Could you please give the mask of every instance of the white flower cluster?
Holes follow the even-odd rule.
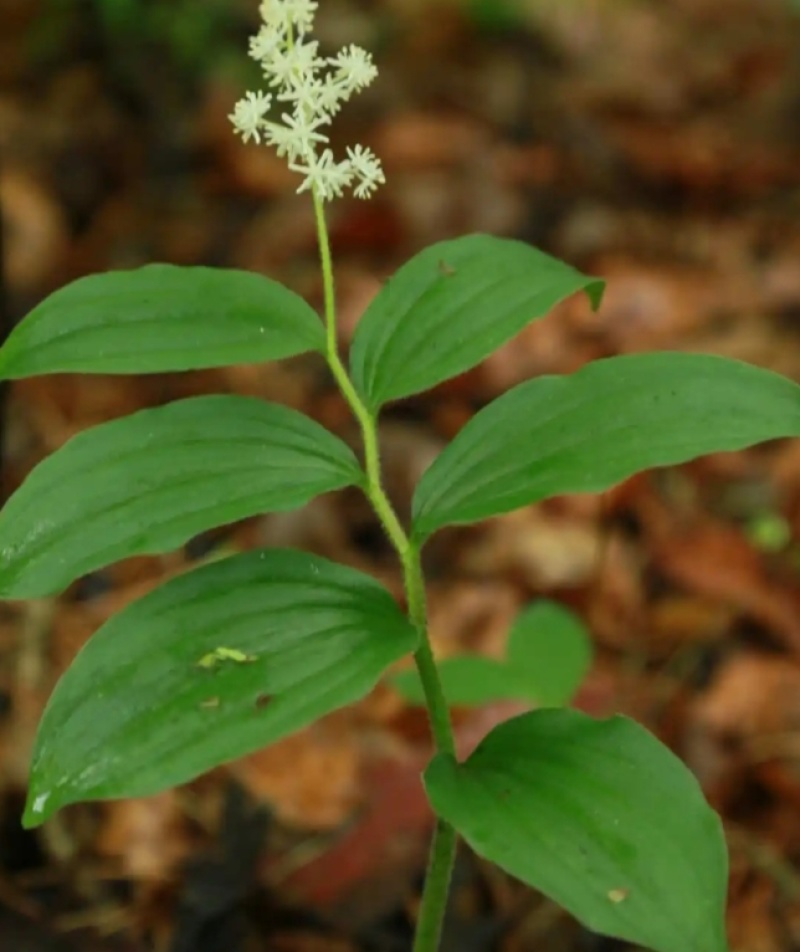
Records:
[[[378,74],[370,55],[355,44],[343,49],[334,57],[320,57],[318,43],[307,38],[312,29],[318,5],[317,0],[262,0],[260,7],[262,23],[258,33],[250,40],[249,53],[262,67],[270,92],[249,92],[238,102],[229,118],[245,142],[251,139],[276,147],[279,155],[287,157],[290,168],[305,177],[298,191],[313,190],[323,201],[339,196],[351,186],[357,198],[368,198],[385,179],[379,160],[370,150],[359,145],[347,149],[347,159],[337,161],[328,145],[329,137],[322,131],[352,94],[367,87]],[[279,123],[266,118],[275,103],[286,104]]]

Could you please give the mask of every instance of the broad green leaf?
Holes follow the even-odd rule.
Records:
[[[19,323],[0,350],[0,379],[10,379],[57,372],[121,374],[181,371],[243,363],[271,361],[314,350],[325,352],[324,329],[317,315],[302,298],[276,282],[258,274],[235,270],[153,264],[133,270],[110,272],[81,278],[51,294]]]
[[[300,412],[254,398],[218,395],[186,399],[101,425],[78,435],[36,467],[0,513],[0,598],[23,598],[56,593],[78,577],[124,557],[170,551],[202,531],[261,513],[289,510],[303,505],[317,495],[362,481],[356,457],[338,438]]]
[[[540,600],[523,609],[513,623],[509,637],[508,650],[508,667],[525,686],[529,696],[541,707],[557,707],[569,704],[589,670],[592,657],[592,646],[587,630],[579,618],[564,606],[549,600]]]
[[[539,706],[561,706],[569,703],[588,671],[592,655],[590,638],[580,620],[566,608],[550,600],[541,600],[523,609],[514,621],[509,636],[507,660],[501,661],[473,654],[466,654],[439,661],[437,665],[445,697],[450,705],[474,706],[502,700],[528,701]],[[391,680],[396,689],[412,704],[425,704],[425,695],[418,675],[415,669],[394,674]]]
[[[187,781],[216,766],[256,750],[307,725],[328,712],[361,698],[373,687],[386,667],[416,647],[416,633],[389,593],[378,582],[360,572],[305,553],[286,549],[248,552],[200,568],[172,580],[119,612],[89,640],[58,684],[45,710],[34,749],[25,825],[36,826],[61,807],[78,801],[149,795]]]
[[[709,355],[664,352],[610,358],[593,362],[569,376],[543,376],[516,386],[475,415],[431,465],[418,484],[413,501],[413,536],[420,541],[444,525],[476,522],[555,495],[602,491],[641,470],[681,463],[703,454],[735,450],[776,438],[800,435],[800,387],[782,376],[742,362]]]
[[[433,244],[400,268],[371,303],[355,331],[350,359],[354,383],[373,413],[385,402],[420,392],[473,367],[535,319],[544,315],[558,302],[580,289],[586,290],[595,308],[599,305],[604,283],[588,276],[522,242],[479,234]]]
[[[644,728],[621,716],[598,722],[576,711],[550,709],[525,714],[496,727],[463,765],[447,754],[435,757],[425,774],[426,791],[437,814],[455,827],[475,851],[550,897],[593,930],[640,944],[657,952],[725,952],[724,910],[727,885],[727,857],[721,823],[704,799],[698,783],[686,766]]]

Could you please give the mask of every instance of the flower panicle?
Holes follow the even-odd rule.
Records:
[[[249,41],[249,55],[261,66],[268,92],[248,92],[235,106],[229,118],[236,132],[245,142],[252,141],[275,147],[279,156],[287,158],[290,168],[304,176],[297,192],[312,190],[324,201],[340,196],[349,188],[357,198],[369,198],[385,179],[380,162],[371,150],[360,145],[347,148],[347,157],[337,162],[329,145],[329,136],[323,131],[352,95],[368,87],[378,74],[369,52],[353,44],[341,49],[335,56],[321,57],[318,42],[310,39],[318,6],[317,0],[260,0],[261,27]],[[270,115],[276,102],[285,106],[278,122]]]

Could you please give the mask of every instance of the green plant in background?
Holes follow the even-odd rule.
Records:
[[[114,66],[119,66],[119,59],[124,60],[125,67],[134,74],[142,56],[134,61],[130,55],[131,50],[149,49],[152,54],[165,53],[175,71],[184,78],[206,74],[210,68],[229,65],[241,74],[241,57],[237,55],[236,33],[239,25],[236,10],[232,9],[231,0],[170,0],[169,4],[160,0],[89,0],[89,4],[77,4],[72,0],[47,0],[46,12],[34,22],[33,39],[35,49],[42,53],[51,53],[63,44],[76,20],[88,16],[95,31],[99,30],[108,46],[116,53]]]
[[[560,707],[570,703],[589,669],[592,653],[590,638],[582,622],[570,611],[554,602],[543,600],[529,606],[519,613],[509,632],[506,660],[499,661],[475,654],[465,654],[438,662],[438,672],[444,694],[449,704],[468,706],[500,701],[525,701],[541,707]],[[407,671],[394,676],[392,682],[405,698],[415,704],[424,704],[426,699],[422,683],[415,671]]]
[[[230,3],[222,3],[218,0],[203,0],[201,10],[197,10],[197,0],[193,5],[195,9],[191,10],[185,0],[178,0],[167,5],[154,3],[149,0],[94,0],[97,17],[108,35],[118,41],[128,40],[132,35],[148,41],[154,40],[166,45],[182,65],[191,66],[209,59],[208,54],[215,45],[221,26],[230,21]]]
[[[478,26],[490,30],[497,30],[512,29],[518,27],[524,18],[524,13],[520,10],[519,5],[511,0],[464,0],[464,6],[469,15]]]
[[[602,0],[562,0],[557,5],[545,0],[455,0],[478,27],[492,32],[513,30],[533,25],[546,17],[558,16],[566,11],[578,14],[594,14],[604,6]],[[606,0],[605,6],[618,12],[636,4],[648,3],[650,0]],[[800,4],[800,0],[787,0],[791,3]],[[438,0],[446,3],[454,0]]]
[[[748,521],[745,527],[745,532],[753,545],[765,552],[778,552],[788,547],[792,540],[792,532],[790,524],[779,512],[763,511],[755,514]]]
[[[447,704],[428,638],[421,549],[437,529],[495,516],[560,493],[601,491],[636,472],[800,432],[800,387],[774,373],[717,356],[658,352],[599,360],[570,375],[539,377],[516,386],[475,415],[424,474],[414,492],[410,526],[402,525],[383,488],[377,425],[384,404],[422,391],[475,365],[566,296],[583,289],[597,307],[603,284],[522,243],[478,234],[442,242],[411,258],[380,291],[358,324],[347,367],[339,356],[332,266],[324,203],[348,189],[365,198],[384,180],[379,161],[369,150],[354,145],[338,160],[328,146],[327,125],[345,100],[376,77],[369,55],[352,46],[324,59],[310,36],[317,4],[311,0],[266,0],[250,52],[264,70],[269,90],[246,95],[231,117],[241,136],[276,147],[300,175],[316,211],[325,297],[323,320],[302,299],[268,278],[239,271],[159,265],[83,278],[53,294],[28,315],[0,350],[0,378],[13,379],[44,373],[153,373],[273,360],[310,351],[322,354],[361,428],[361,461],[340,439],[300,412],[253,398],[221,395],[185,399],[96,427],[74,438],[34,470],[0,515],[0,596],[25,599],[58,593],[79,576],[125,557],[174,549],[202,531],[246,517],[298,507],[319,494],[352,485],[364,491],[397,552],[406,585],[407,614],[377,581],[358,571],[300,551],[264,549],[216,560],[172,579],[118,613],[93,636],[58,683],[44,713],[34,751],[24,824],[34,826],[76,801],[152,794],[265,745],[366,694],[393,663],[412,652],[437,751],[425,773],[426,790],[438,819],[416,932],[415,952],[434,952],[438,943],[457,834],[485,856],[562,904],[589,927],[664,952],[723,952],[727,862],[721,825],[688,769],[644,728],[621,716],[599,721],[568,709],[536,709],[496,727],[465,762],[458,761]],[[520,628],[510,646],[501,692],[563,703],[586,654],[573,622],[540,605],[574,646],[559,691],[548,697],[548,652]]]

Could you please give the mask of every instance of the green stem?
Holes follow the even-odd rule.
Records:
[[[314,190],[313,197],[323,280],[326,339],[326,358],[335,380],[358,422],[362,433],[366,479],[365,492],[402,563],[409,618],[419,634],[419,644],[414,657],[423,688],[436,751],[455,756],[455,743],[449,712],[428,636],[425,590],[419,546],[409,539],[383,487],[376,419],[361,399],[342,362],[338,351],[333,263],[324,211],[324,203]],[[455,854],[456,834],[452,826],[439,819],[432,843],[413,952],[437,952]]]
[[[405,588],[407,597],[409,616],[419,633],[420,639],[414,658],[425,696],[429,718],[437,752],[455,756],[455,744],[448,706],[443,692],[438,670],[434,658],[427,630],[427,613],[424,582],[419,549],[416,545],[406,540],[406,545],[400,556],[403,563]]]
[[[439,946],[456,850],[456,835],[454,827],[438,819],[434,832],[414,939],[413,952],[435,952]]]

